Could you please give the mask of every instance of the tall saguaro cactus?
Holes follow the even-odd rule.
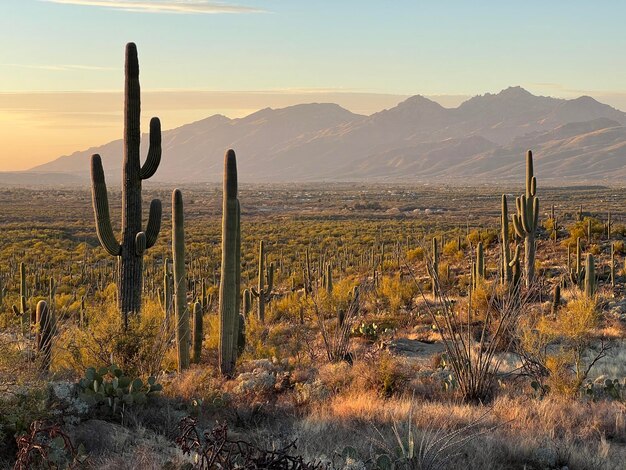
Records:
[[[141,166],[140,157],[140,92],[137,50],[134,43],[128,43],[126,47],[125,72],[124,145],[124,152],[122,178],[122,224],[121,243],[117,241],[112,228],[105,180],[101,157],[97,154],[93,155],[91,161],[92,197],[98,238],[102,246],[110,255],[118,257],[118,306],[121,312],[125,328],[128,323],[128,315],[139,313],[141,306],[143,253],[155,244],[160,230],[162,210],[161,201],[157,199],[152,200],[146,230],[142,230],[142,181],[154,175],[161,160],[161,126],[158,118],[152,118],[150,125],[150,145],[146,162]]]
[[[189,367],[190,361],[190,335],[189,312],[187,301],[187,284],[185,268],[184,220],[182,192],[176,188],[172,194],[172,241],[173,263],[174,295],[174,305],[176,328],[176,338],[178,362],[178,368],[179,372]]]
[[[525,254],[524,265],[526,278],[525,281],[527,287],[531,285],[534,279],[535,269],[535,254],[536,250],[535,239],[536,230],[538,225],[539,209],[539,200],[536,196],[536,180],[533,169],[533,164],[532,151],[528,150],[526,158],[526,185],[525,194],[516,198],[517,213],[513,217],[514,228],[518,236],[524,239]]]
[[[219,310],[220,324],[219,347],[219,367],[222,374],[228,376],[233,376],[237,355],[237,343],[240,318],[238,308],[240,304],[239,297],[237,276],[240,272],[239,259],[240,250],[237,245],[240,240],[239,232],[240,222],[240,210],[238,196],[238,189],[236,159],[235,152],[231,149],[226,152],[224,166],[223,194],[222,235],[222,252],[221,279],[219,293]]]

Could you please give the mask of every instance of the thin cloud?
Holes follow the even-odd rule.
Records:
[[[98,7],[123,11],[134,12],[157,13],[192,14],[225,14],[248,13],[261,13],[267,11],[259,8],[230,4],[224,2],[201,0],[181,0],[175,1],[155,0],[151,1],[123,0],[39,0],[51,3]]]
[[[117,68],[96,66],[73,64],[46,65],[44,64],[24,64],[7,63],[3,64],[0,64],[0,66],[15,67],[33,69],[39,70],[56,71],[72,71],[76,70],[87,71],[94,71],[117,70]]]

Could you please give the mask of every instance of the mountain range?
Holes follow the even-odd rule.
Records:
[[[455,108],[446,108],[420,95],[411,97],[392,108],[367,116],[355,114],[335,104],[325,103],[302,104],[279,109],[265,108],[243,118],[231,119],[218,114],[162,133],[163,155],[161,165],[152,180],[183,183],[220,180],[222,176],[223,154],[227,148],[234,148],[237,154],[239,174],[242,182],[341,181],[489,182],[498,179],[523,179],[524,153],[531,148],[535,156],[535,173],[540,181],[561,181],[580,182],[617,181],[626,178],[626,114],[587,96],[569,100],[534,95],[520,87],[510,87],[498,93],[475,96]],[[122,159],[122,140],[112,142],[58,158],[27,172],[41,179],[54,178],[66,181],[87,181],[89,177],[89,158],[94,153],[101,154],[108,180],[120,181]],[[147,134],[142,138],[143,156],[147,151]]]

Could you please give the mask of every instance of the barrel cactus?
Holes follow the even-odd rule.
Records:
[[[125,76],[124,147],[122,182],[122,225],[121,242],[117,241],[112,228],[104,173],[100,155],[94,154],[91,160],[92,198],[95,217],[97,235],[103,248],[111,255],[119,258],[118,269],[118,303],[125,329],[128,325],[129,315],[138,314],[141,306],[143,258],[144,251],[155,244],[160,230],[162,210],[161,201],[157,199],[152,200],[146,229],[142,231],[142,181],[152,177],[158,168],[161,158],[161,126],[158,118],[152,118],[150,125],[150,145],[146,161],[142,166],[140,160],[140,91],[137,49],[134,43],[128,43],[126,47]]]

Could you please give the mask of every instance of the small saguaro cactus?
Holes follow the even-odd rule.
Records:
[[[328,295],[332,295],[333,289],[332,267],[332,263],[327,263],[326,266],[326,271],[324,279],[324,286]]]
[[[192,358],[192,362],[196,363],[200,363],[201,359],[203,336],[203,310],[202,306],[200,302],[195,302],[193,310],[193,328],[192,341],[193,347],[192,351],[193,355]]]
[[[512,281],[512,267],[510,264],[512,255],[509,240],[509,227],[508,208],[506,195],[503,193],[501,203],[501,235],[502,257],[502,277],[505,285],[511,285]]]
[[[611,287],[615,288],[615,248],[614,243],[611,243],[610,250],[610,277]]]
[[[152,118],[150,125],[150,145],[147,158],[144,164],[140,164],[140,98],[139,69],[136,45],[129,42],[126,46],[125,75],[124,149],[122,180],[122,226],[121,243],[117,241],[112,229],[105,178],[100,155],[94,154],[91,161],[92,197],[97,234],[102,246],[110,255],[118,257],[118,276],[117,280],[118,294],[117,299],[124,326],[127,327],[129,314],[138,314],[141,308],[143,257],[144,251],[155,244],[160,230],[162,210],[161,201],[157,199],[152,199],[146,230],[142,230],[142,181],[151,178],[158,168],[161,158],[161,126],[158,118]]]
[[[237,290],[240,259],[238,257],[239,249],[236,245],[240,240],[240,208],[237,196],[238,192],[236,158],[234,150],[228,150],[225,155],[223,185],[222,241],[221,279],[219,293],[219,310],[220,324],[219,347],[219,364],[220,372],[226,376],[232,376],[237,358],[239,320],[240,316],[238,311],[240,294]]]
[[[48,371],[50,367],[51,361],[52,344],[54,331],[54,317],[47,304],[44,300],[38,302],[36,309],[36,331],[35,342],[36,350],[41,359],[41,370]]]
[[[476,249],[476,259],[473,265],[473,276],[474,290],[480,284],[480,280],[484,278],[486,273],[486,269],[484,257],[484,253],[483,246],[482,242],[478,242]]]
[[[437,295],[437,287],[438,279],[437,279],[439,271],[439,251],[437,239],[434,236],[432,239],[432,270],[433,270],[431,282],[431,290],[434,299]]]
[[[584,289],[585,295],[589,298],[594,298],[596,291],[596,278],[594,258],[592,254],[588,253],[587,255],[585,269]]]
[[[526,158],[526,185],[525,194],[516,198],[516,202],[517,214],[513,214],[513,222],[514,228],[518,236],[524,239],[525,256],[524,265],[526,287],[533,284],[535,272],[535,255],[536,251],[535,236],[538,224],[539,212],[539,200],[536,196],[536,180],[533,169],[533,164],[532,151],[528,150]]]
[[[611,212],[609,211],[608,210],[606,228],[606,232],[607,240],[610,240],[611,238],[612,226],[611,216]]]
[[[172,312],[173,308],[173,299],[174,283],[173,279],[172,266],[169,258],[165,258],[163,265],[163,289],[162,298],[158,299],[162,301],[162,306],[165,316],[165,322],[168,328],[171,323]]]
[[[267,273],[265,267],[265,258],[264,243],[262,239],[259,244],[258,281],[258,285],[256,289],[254,287],[251,289],[253,296],[257,298],[257,314],[259,322],[264,322],[265,310],[266,303],[269,301],[273,287],[274,267],[272,262],[267,268]],[[265,284],[265,275],[267,274],[267,287]],[[332,288],[332,280],[331,282],[331,290]],[[327,284],[325,284],[327,288],[328,289]]]
[[[25,265],[22,261],[19,266],[20,280],[19,306],[13,305],[12,309],[16,316],[20,317],[22,327],[23,331],[31,322],[30,315],[28,311],[27,299],[26,295],[26,278]]]
[[[178,366],[179,372],[189,367],[190,361],[190,353],[189,349],[190,337],[189,312],[187,301],[187,287],[185,265],[184,218],[183,209],[183,198],[180,189],[175,189],[172,194],[172,240],[174,295],[174,304]]]
[[[570,271],[570,279],[572,283],[582,289],[584,270],[582,264],[582,259],[581,242],[580,237],[577,237],[576,246],[576,251],[575,266]]]
[[[551,311],[552,309],[552,315],[556,316],[558,312],[560,306],[561,300],[561,288],[560,284],[556,284],[554,287],[553,293],[553,297]]]
[[[250,312],[252,308],[252,294],[250,290],[246,288],[243,292],[242,297],[242,313],[246,318]]]

